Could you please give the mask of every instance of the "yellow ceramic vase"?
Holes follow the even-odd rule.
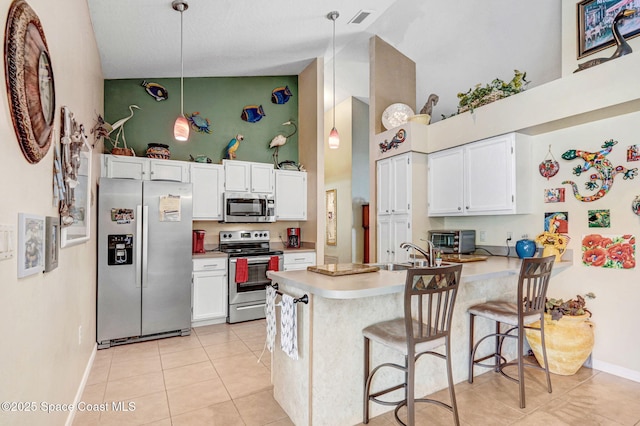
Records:
[[[550,372],[559,375],[574,375],[584,363],[592,351],[594,344],[594,324],[589,319],[589,314],[574,316],[565,315],[558,321],[552,320],[550,314],[545,314],[545,340]],[[539,364],[544,366],[544,360],[541,349],[540,331],[525,329],[526,338]],[[539,327],[539,321],[530,325],[534,327]]]
[[[560,263],[562,256],[566,250],[567,249],[559,249],[553,246],[549,245],[543,247],[542,257],[546,257],[551,255],[555,255],[556,257],[555,261]]]

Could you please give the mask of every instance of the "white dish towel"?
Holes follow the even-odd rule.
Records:
[[[293,297],[287,294],[282,294],[281,311],[281,349],[291,358],[298,361],[297,329],[297,312]]]
[[[272,352],[275,344],[276,331],[276,321],[275,308],[276,290],[269,284],[266,288],[266,304],[265,308],[266,320],[266,331],[267,335],[266,342],[266,346],[269,351]]]

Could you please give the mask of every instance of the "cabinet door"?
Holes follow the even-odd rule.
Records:
[[[274,194],[274,168],[272,164],[266,163],[251,163],[251,192],[256,193],[265,193]]]
[[[189,182],[188,170],[189,170],[187,162],[164,160],[159,160],[150,160],[150,180],[161,180],[181,182]]]
[[[391,214],[391,193],[390,188],[392,176],[392,164],[390,159],[386,159],[377,161],[377,215],[386,215]]]
[[[307,185],[306,172],[302,172],[278,170],[275,173],[275,211],[277,220],[307,220]]]
[[[467,214],[508,212],[514,209],[514,186],[515,178],[513,144],[513,134],[488,139],[483,141],[467,145],[466,150],[465,163],[467,171],[465,181],[467,197],[465,207]]]
[[[306,252],[304,253],[284,253],[283,269],[284,271],[299,270],[306,270],[308,266],[314,266],[316,262],[315,252]]]
[[[223,162],[225,174],[225,191],[236,192],[250,192],[251,168],[251,163],[234,160],[224,160]]]
[[[400,248],[400,244],[403,242],[411,242],[411,230],[410,215],[402,215],[393,215],[392,218],[390,227],[392,236],[390,239],[392,244],[391,249],[391,253],[394,255],[392,261],[398,263],[403,263],[409,261],[409,251]]]
[[[462,148],[455,148],[429,154],[428,159],[428,216],[451,216],[464,214],[464,174],[463,170],[464,164],[464,154]]]
[[[389,215],[378,215],[377,232],[377,249],[378,247],[377,260],[380,263],[393,262],[393,255],[391,252],[392,241],[391,243],[391,219]]]
[[[226,271],[213,271],[209,272],[193,272],[193,290],[192,321],[226,317],[227,313],[227,286]]]
[[[190,176],[193,187],[193,220],[222,220],[223,216],[223,209],[222,209],[224,185],[224,168],[220,165],[210,164],[192,163],[191,166]]]
[[[410,211],[410,205],[411,185],[412,181],[411,176],[411,167],[409,154],[402,154],[404,155],[395,156],[390,158],[392,165],[391,167],[392,175],[390,182],[391,213],[396,214],[408,214]]]
[[[147,158],[110,155],[104,155],[103,169],[102,170],[101,177],[114,178],[122,178],[142,180],[149,179],[149,161]]]

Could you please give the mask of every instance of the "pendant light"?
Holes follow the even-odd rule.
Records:
[[[174,126],[174,138],[178,141],[187,141],[189,134],[189,124],[184,115],[183,108],[183,76],[184,72],[183,51],[183,12],[188,9],[188,3],[183,0],[173,0],[172,5],[173,9],[180,12],[180,53],[181,69],[180,88],[181,104],[180,115],[176,120]]]
[[[335,62],[336,58],[335,53],[335,22],[339,15],[339,11],[333,11],[328,13],[327,18],[333,22],[333,127],[329,135],[328,144],[330,149],[335,149],[339,148],[340,141],[338,132],[335,126]]]

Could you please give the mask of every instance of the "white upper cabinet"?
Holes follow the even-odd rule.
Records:
[[[103,160],[101,176],[111,178],[119,178],[143,180],[164,180],[182,182],[189,182],[189,163],[181,161],[155,159],[151,159],[144,157],[134,157],[103,154]]]
[[[377,161],[377,185],[378,191],[377,196],[378,206],[377,211],[378,215],[397,214],[406,214],[410,212],[411,208],[411,167],[410,154],[408,153]]]
[[[234,160],[223,160],[225,175],[225,191],[232,192],[274,193],[275,187],[275,177],[273,164],[267,163],[257,163]]]
[[[224,169],[223,165],[199,163],[191,163],[190,177],[193,188],[193,220],[223,220],[223,203],[224,181],[225,180]]]
[[[275,206],[276,220],[307,220],[307,172],[280,170],[275,170]]]
[[[428,155],[428,216],[487,215],[519,214],[531,212],[531,167],[525,162],[530,161],[531,149],[530,139],[523,135],[510,133],[438,152]]]

